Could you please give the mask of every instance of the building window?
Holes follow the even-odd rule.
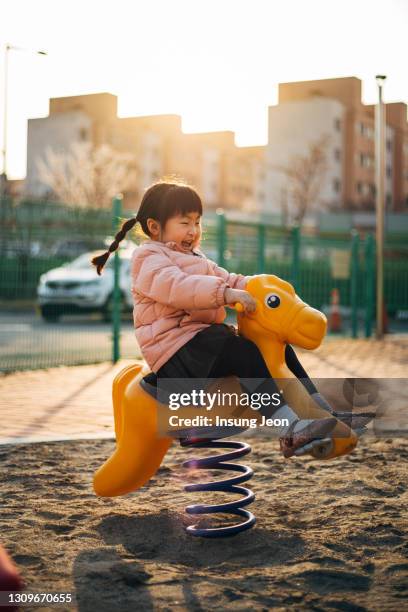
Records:
[[[336,130],[339,131],[341,131],[341,120],[338,118],[337,117],[334,121],[334,125]]]
[[[359,162],[361,167],[370,168],[372,165],[373,161],[372,157],[368,154],[364,153],[360,153],[359,156]]]
[[[334,152],[334,157],[336,161],[340,161],[341,159],[341,153],[340,149],[335,149]]]
[[[386,147],[387,151],[391,152],[392,148],[392,142],[391,140],[387,140],[386,143]]]
[[[374,132],[373,127],[362,122],[358,122],[356,125],[356,131],[362,136],[366,138],[372,139],[374,136]]]
[[[386,207],[390,208],[392,204],[392,195],[389,193],[387,193],[386,198]]]
[[[333,181],[333,188],[336,193],[339,193],[341,188],[341,184],[339,179],[335,178]]]
[[[376,195],[376,185],[372,183],[370,185],[370,191],[372,196],[375,197]]]
[[[371,164],[370,156],[365,153],[361,153],[359,154],[359,158],[360,166],[363,168],[369,168]]]
[[[386,169],[386,176],[389,178],[391,178],[392,174],[392,170],[390,166],[387,166]]]
[[[371,187],[369,183],[359,182],[357,182],[356,187],[357,193],[359,193],[361,195],[366,196],[370,195],[371,191]]]

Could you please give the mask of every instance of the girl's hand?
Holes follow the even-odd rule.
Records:
[[[250,313],[255,311],[256,307],[256,302],[250,293],[245,290],[241,290],[229,288],[227,288],[224,293],[224,297],[226,305],[233,305],[237,302],[241,304],[246,312]]]

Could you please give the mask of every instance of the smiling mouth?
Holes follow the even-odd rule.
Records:
[[[191,242],[184,241],[181,243],[183,247],[187,248],[191,248],[192,244],[192,242]]]

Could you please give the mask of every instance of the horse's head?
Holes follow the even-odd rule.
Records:
[[[276,276],[263,274],[254,277],[247,283],[246,289],[255,299],[258,304],[254,313],[239,314],[239,324],[246,337],[250,338],[259,334],[276,336],[281,343],[293,344],[306,349],[316,349],[322,341],[326,332],[327,320],[324,314],[308,305],[297,296],[292,285]]]

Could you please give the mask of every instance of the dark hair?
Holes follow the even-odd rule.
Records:
[[[184,215],[189,212],[197,212],[201,215],[203,214],[201,198],[194,188],[184,183],[160,181],[147,189],[142,199],[137,215],[124,223],[107,251],[101,255],[95,257],[90,261],[97,269],[98,276],[100,275],[103,268],[111,253],[117,249],[121,240],[123,240],[129,230],[138,222],[139,222],[145,235],[150,236],[147,224],[147,219],[151,218],[159,222],[163,230],[167,221],[178,214]]]

